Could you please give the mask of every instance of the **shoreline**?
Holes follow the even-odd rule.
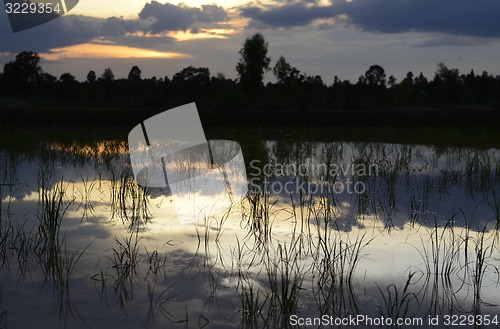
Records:
[[[381,127],[385,126],[406,127],[425,126],[444,127],[442,126],[463,127],[475,126],[496,129],[500,129],[500,110],[487,108],[465,107],[455,108],[403,108],[381,109],[337,110],[309,110],[287,111],[263,110],[230,110],[222,111],[199,109],[200,118],[205,126],[236,126],[240,127],[251,126],[275,126],[286,125],[336,127]],[[32,108],[0,108],[0,126],[5,127],[34,126],[117,126],[130,129],[139,122],[166,110],[162,108],[144,108],[62,107]]]
[[[248,145],[257,145],[263,141],[270,140],[280,141],[288,143],[303,142],[349,142],[358,143],[375,142],[393,144],[420,145],[427,145],[439,148],[456,147],[468,147],[477,149],[500,148],[500,128],[493,129],[483,126],[446,126],[424,125],[406,126],[402,125],[370,126],[355,126],[301,125],[289,125],[281,124],[257,126],[253,125],[240,126],[232,125],[208,125],[202,117],[202,122],[207,140],[227,139]],[[92,143],[104,141],[127,141],[130,130],[136,123],[127,126],[121,125],[78,125],[74,126],[66,125],[23,125],[3,127],[0,131],[0,147],[33,147],[42,142],[52,141],[66,143]]]

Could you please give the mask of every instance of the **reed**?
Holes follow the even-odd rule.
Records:
[[[339,232],[328,239],[321,239],[317,251],[313,256],[314,261],[313,270],[314,277],[313,284],[315,297],[319,308],[323,314],[334,314],[339,317],[349,314],[357,314],[359,307],[357,299],[354,292],[353,285],[354,275],[357,267],[363,255],[363,249],[369,245],[374,238],[367,239],[365,234],[358,236],[353,242],[348,235],[344,236]]]
[[[9,246],[11,239],[12,241],[13,229],[12,224],[7,220],[2,219],[2,208],[1,210],[2,199],[1,192],[0,194],[0,272],[4,267],[8,267],[9,261],[9,252],[10,246]]]
[[[76,252],[70,255],[65,246],[64,237],[61,233],[61,227],[63,218],[72,201],[65,204],[64,199],[66,188],[62,180],[50,190],[42,188],[40,192],[40,201],[38,214],[39,224],[37,233],[35,237],[36,243],[34,250],[37,256],[38,262],[43,265],[45,282],[52,281],[59,284],[66,282],[76,264],[83,252]],[[21,245],[25,248],[25,242],[21,241]],[[20,235],[21,239],[27,237],[26,235]]]
[[[111,260],[113,265],[112,268],[115,269],[116,279],[116,284],[120,284],[122,282],[131,280],[133,276],[137,274],[137,268],[142,257],[139,253],[139,243],[140,239],[137,232],[132,232],[126,237],[119,238],[115,236],[114,239],[117,247],[112,249],[113,258]]]
[[[166,278],[165,265],[166,267],[167,258],[166,254],[164,252],[156,250],[156,249],[151,252],[149,252],[146,247],[145,249],[146,255],[148,261],[149,267],[146,275],[146,279],[150,274],[156,278],[161,272]]]
[[[474,247],[473,252],[471,249],[472,256],[466,265],[470,274],[470,280],[472,283],[474,298],[474,315],[476,313],[482,303],[486,303],[482,299],[482,290],[484,278],[489,275],[492,282],[500,282],[500,267],[496,265],[497,261],[496,257],[492,257],[495,250],[495,244],[488,243],[486,235],[486,227],[482,231],[476,232],[476,236],[473,241]]]
[[[255,287],[251,284],[246,285],[242,285],[239,294],[240,299],[241,303],[241,307],[240,312],[242,316],[242,323],[244,328],[261,328],[264,317],[263,318],[264,309],[269,298],[270,295],[262,296],[261,290]]]
[[[429,237],[430,247],[421,236],[422,248],[420,252],[424,262],[427,274],[446,276],[448,277],[457,272],[460,268],[460,254],[462,247],[462,241],[456,233],[453,224],[456,214],[454,214],[443,228],[439,226],[436,219],[434,223],[434,227],[430,232]]]
[[[300,294],[302,287],[303,281],[308,270],[307,266],[300,263],[299,253],[297,250],[298,246],[297,244],[299,240],[293,240],[286,244],[279,243],[271,256],[268,252],[265,264],[270,291],[269,300],[269,313],[267,316],[274,320],[275,325],[282,327],[286,327],[289,317],[297,312]]]
[[[395,284],[391,284],[387,287],[383,289],[376,285],[383,299],[384,308],[379,308],[381,315],[387,318],[392,318],[396,323],[396,319],[414,317],[419,309],[420,308],[418,296],[409,289],[413,283],[412,280],[415,274],[410,271],[403,287],[399,287]]]
[[[113,207],[118,207],[118,212],[123,223],[128,225],[128,229],[132,231],[147,223],[151,217],[150,207],[148,195],[148,188],[140,187],[129,173],[124,170],[120,176],[117,185],[111,185],[118,189],[112,193],[112,201],[118,201],[118,203],[113,205]],[[117,213],[117,210],[112,210],[112,213]]]
[[[169,310],[168,306],[170,305],[169,302],[175,299],[175,295],[174,295],[169,291],[174,287],[170,286],[160,293],[155,302],[158,310],[162,316],[168,320],[172,324],[182,324],[185,328],[189,328],[189,319],[188,304],[185,305],[184,315],[181,317],[175,314]]]
[[[248,223],[250,231],[257,239],[263,243],[268,242],[271,236],[272,222],[272,216],[273,206],[276,204],[277,200],[271,201],[271,196],[268,190],[262,189],[256,192],[250,191],[247,195],[247,199],[249,207],[248,211],[243,214],[244,221]]]
[[[95,219],[95,211],[92,199],[92,194],[98,183],[101,180],[99,179],[90,180],[87,176],[85,179],[82,175],[81,177],[82,185],[82,190],[78,189],[78,191],[80,194],[80,201],[75,211],[76,212],[81,210],[82,214],[82,220],[88,219],[90,215]]]

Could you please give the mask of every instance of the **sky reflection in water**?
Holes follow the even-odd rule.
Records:
[[[425,317],[438,314],[499,314],[500,294],[498,273],[499,261],[497,226],[500,222],[500,197],[497,193],[499,184],[500,154],[497,150],[450,148],[439,150],[427,146],[372,143],[288,143],[269,141],[259,145],[266,156],[254,163],[245,155],[250,194],[243,202],[213,216],[201,216],[194,221],[185,220],[178,212],[183,209],[183,197],[167,195],[159,189],[141,189],[133,181],[124,143],[112,142],[88,146],[51,143],[30,152],[0,151],[1,210],[0,253],[2,282],[0,312],[0,327],[112,327],[135,328],[139,327],[240,328],[287,326],[289,315],[310,316],[360,314],[391,317]],[[299,165],[305,163],[351,166],[355,164],[377,165],[378,171],[372,175],[294,176],[275,171],[279,164]],[[309,194],[272,190],[272,187],[325,183],[343,183],[363,182],[363,193],[322,191]],[[267,162],[273,165],[268,175],[259,171]]]

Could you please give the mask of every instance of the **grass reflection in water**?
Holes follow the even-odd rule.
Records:
[[[33,320],[21,316],[24,302],[35,306],[35,298],[53,306],[36,309],[38,327],[108,327],[112,322],[124,327],[284,328],[290,326],[290,316],[319,317],[324,314],[340,317],[363,314],[390,318],[431,316],[449,314],[498,315],[500,254],[498,249],[499,201],[498,195],[500,154],[495,150],[448,148],[443,151],[424,146],[371,143],[300,143],[262,142],[260,152],[276,163],[377,164],[378,175],[352,175],[347,173],[322,177],[332,185],[350,179],[364,184],[362,193],[340,193],[330,190],[308,193],[280,193],[264,188],[250,191],[246,198],[223,213],[207,217],[193,225],[181,225],[175,214],[171,198],[162,191],[141,188],[134,183],[121,142],[90,145],[47,144],[31,153],[1,152],[0,261],[3,284],[0,308],[0,327],[32,325]],[[317,182],[317,177],[268,175],[255,182]],[[25,297],[28,292],[35,295],[30,300]]]

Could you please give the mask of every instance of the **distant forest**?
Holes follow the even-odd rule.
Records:
[[[0,97],[26,100],[31,103],[54,105],[74,104],[91,107],[109,106],[118,107],[141,107],[174,106],[195,101],[199,108],[211,110],[317,110],[380,109],[414,107],[434,108],[477,107],[500,108],[500,77],[484,72],[477,74],[473,71],[465,74],[454,68],[449,68],[443,63],[438,64],[434,77],[430,79],[419,73],[408,72],[402,81],[397,81],[392,75],[387,77],[384,68],[379,65],[371,65],[355,84],[335,76],[331,85],[326,85],[321,76],[310,76],[293,67],[282,55],[271,68],[271,61],[267,54],[268,45],[260,33],[246,39],[240,51],[241,59],[236,65],[237,79],[229,79],[220,73],[212,75],[208,67],[187,67],[172,76],[143,78],[139,67],[133,65],[126,79],[115,79],[111,67],[100,73],[90,70],[84,82],[78,82],[71,73],[64,73],[58,78],[43,71],[39,64],[40,59],[37,53],[26,51],[18,54],[14,60],[6,64],[0,76]],[[276,78],[276,83],[263,84],[264,74],[270,70]]]

